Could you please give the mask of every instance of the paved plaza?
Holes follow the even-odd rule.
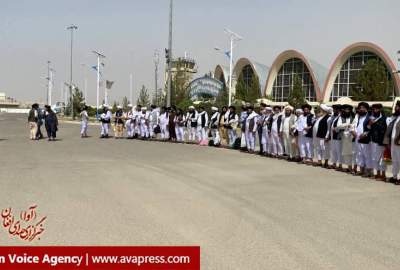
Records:
[[[30,141],[25,115],[0,114],[0,208],[24,209],[34,204],[38,204],[38,213],[47,217],[43,234],[33,244],[40,245],[201,245],[202,269],[383,269],[400,269],[400,188],[394,185],[365,179],[329,170],[290,163],[224,149],[133,140],[98,139],[99,127],[91,126],[88,133],[93,137],[86,139],[79,138],[79,125],[61,123],[57,142]],[[11,236],[0,226],[0,245],[27,245],[24,241]]]

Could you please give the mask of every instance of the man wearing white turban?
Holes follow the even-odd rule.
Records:
[[[328,146],[329,136],[329,126],[328,122],[330,115],[331,108],[324,104],[320,104],[320,111],[316,120],[313,126],[313,141],[314,157],[319,161],[314,166],[323,166],[322,161],[323,159],[325,162],[324,166],[328,167],[329,151]]]
[[[291,106],[286,106],[284,109],[284,115],[282,132],[283,134],[283,143],[285,155],[287,156],[289,161],[293,161],[295,158],[295,145],[296,145],[294,141],[295,140],[294,133],[295,127],[296,117],[293,113],[294,108]]]

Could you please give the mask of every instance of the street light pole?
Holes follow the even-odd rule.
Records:
[[[70,30],[71,34],[70,47],[70,82],[69,84],[71,104],[71,111],[72,119],[74,119],[74,115],[73,96],[72,90],[73,80],[73,36],[74,30],[77,30],[78,28],[77,26],[72,24],[68,28],[67,26],[67,30]]]
[[[48,80],[47,88],[46,103],[48,105],[49,105],[49,101],[50,89],[51,80],[50,75],[50,67],[51,61],[47,61],[47,82]]]
[[[98,118],[99,101],[99,97],[100,81],[100,58],[104,58],[106,57],[102,54],[96,51],[92,51],[97,57],[97,76],[96,93],[96,118]]]
[[[231,106],[232,96],[232,84],[233,66],[233,40],[231,37],[230,42],[230,64],[229,87],[228,101],[228,105]]]
[[[158,73],[159,57],[159,52],[156,50],[154,54],[155,73],[155,100],[157,104],[153,104],[158,106],[159,105],[158,102]]]
[[[167,107],[170,107],[171,105],[171,99],[172,79],[172,62],[173,58],[172,49],[172,27],[173,21],[172,23],[173,17],[173,0],[170,0],[170,4],[169,23],[169,34],[168,53],[169,58],[168,65],[168,86],[166,100]]]
[[[51,68],[49,70],[49,81],[48,98],[48,105],[52,106],[52,98],[53,84],[54,86],[53,79],[54,81],[53,73],[55,70]]]
[[[228,35],[230,39],[230,62],[229,85],[229,90],[228,101],[228,105],[231,106],[232,98],[232,86],[233,68],[233,53],[234,43],[243,39],[242,37],[232,31],[228,29],[225,29],[225,33],[228,34]]]
[[[88,66],[87,64],[83,63],[81,63],[81,65],[83,68],[83,73],[84,81],[83,79],[84,89],[84,98],[86,104],[87,102],[87,84],[86,69]]]

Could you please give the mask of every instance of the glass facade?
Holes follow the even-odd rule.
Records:
[[[254,77],[257,77],[251,65],[249,64],[243,67],[240,74],[240,77],[242,77],[244,82],[246,94],[247,93],[248,95],[250,90],[251,92],[251,88]],[[258,91],[257,95],[259,95],[260,89],[258,89]]]
[[[251,84],[253,79],[254,73],[254,72],[251,66],[250,65],[246,65],[242,70],[242,73],[241,73],[246,86],[249,87]]]
[[[355,54],[351,55],[343,65],[334,82],[332,91],[331,92],[330,101],[335,101],[342,97],[353,97],[352,91],[362,91],[361,87],[356,83],[358,73],[367,62],[372,59],[376,59],[381,62],[383,62],[375,53],[368,51],[362,51]],[[389,80],[392,80],[392,74],[386,69]],[[394,89],[393,87],[390,92],[393,93]]]
[[[223,90],[224,85],[221,81],[213,78],[210,76],[206,75],[202,77],[194,80],[190,83],[188,88],[189,92],[189,95],[192,100],[196,100],[209,99],[216,98]]]
[[[272,97],[273,101],[280,102],[286,102],[293,88],[293,79],[296,75],[302,80],[302,84],[303,90],[305,94],[305,98],[309,101],[316,101],[316,96],[314,84],[309,70],[306,65],[301,59],[295,58],[291,58],[284,63],[281,67],[274,82],[272,92]]]
[[[224,89],[226,87],[225,78],[223,73],[221,71],[221,74],[219,78],[218,79],[223,85]]]

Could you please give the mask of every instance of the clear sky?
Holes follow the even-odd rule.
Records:
[[[99,50],[106,55],[105,78],[116,81],[110,93],[111,100],[121,100],[123,96],[129,96],[129,74],[133,73],[135,94],[143,84],[150,89],[154,89],[154,71],[153,56],[155,48],[160,51],[160,70],[164,72],[164,49],[168,43],[168,0],[22,0],[0,0],[0,91],[21,101],[36,100],[45,100],[46,89],[47,61],[50,60],[56,72],[55,79],[54,99],[60,100],[61,83],[69,80],[69,34],[65,27],[74,22],[79,28],[76,34],[74,65],[74,82],[79,86],[83,86],[84,72],[88,79],[88,102],[94,105],[96,94],[96,73],[88,68],[85,72],[81,64],[95,65],[96,59],[91,50]],[[235,52],[237,57],[249,57],[269,66],[280,52],[287,49],[296,49],[328,68],[342,48],[354,42],[367,41],[378,43],[396,61],[396,51],[400,49],[400,0],[394,0],[245,0],[175,0],[174,21],[174,56],[183,56],[185,51],[198,62],[200,75],[212,70],[218,62],[228,66],[228,59],[212,50],[216,46],[226,49],[229,40],[222,30],[227,27],[242,35],[245,39],[239,43]],[[164,82],[163,72],[160,72],[160,84]]]

